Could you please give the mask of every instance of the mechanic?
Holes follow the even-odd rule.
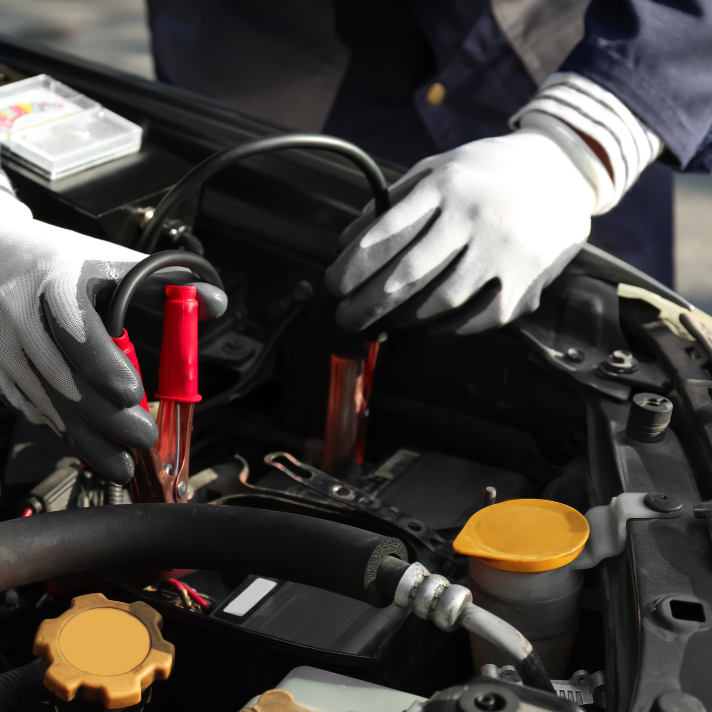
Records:
[[[337,316],[345,328],[358,329],[403,304],[392,320],[403,326],[434,318],[463,305],[452,325],[461,333],[472,333],[503,324],[537,307],[541,289],[559,273],[587,238],[592,214],[595,218],[592,241],[668,285],[673,283],[671,172],[657,158],[679,169],[709,171],[712,117],[712,4],[707,0],[485,0],[474,1],[374,0],[260,0],[184,2],[148,0],[157,75],[160,79],[227,102],[237,109],[297,130],[321,131],[350,140],[373,154],[412,168],[393,192],[402,202],[369,230],[370,215],[359,221],[344,236],[355,240],[329,272],[327,284],[335,296],[346,297]]]
[[[327,286],[342,300],[337,317],[344,327],[356,331],[391,311],[399,324],[423,323],[449,313],[456,333],[469,334],[495,327],[537,307],[542,289],[558,275],[589,235],[591,216],[602,215],[624,200],[617,222],[598,223],[609,241],[601,244],[665,282],[671,282],[670,177],[660,165],[646,168],[660,156],[678,169],[710,171],[712,135],[711,10],[709,0],[592,0],[583,26],[585,0],[498,0],[475,2],[402,0],[346,2],[321,0],[205,1],[149,0],[158,76],[299,129],[322,129],[400,163],[416,165],[392,188],[394,207],[373,226],[369,209],[344,234],[350,244],[327,273]],[[4,178],[0,184],[0,391],[4,400],[32,420],[68,434],[80,455],[115,482],[127,483],[134,465],[124,447],[144,447],[156,441],[156,425],[138,405],[144,392],[135,371],[109,338],[93,305],[98,292],[114,285],[143,255],[35,221]],[[199,284],[203,317],[217,316],[225,310],[225,294]],[[162,298],[159,277],[153,298]]]

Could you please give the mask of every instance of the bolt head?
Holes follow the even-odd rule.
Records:
[[[187,482],[183,481],[179,483],[177,487],[177,491],[178,497],[182,497],[186,494],[187,490]]]
[[[620,366],[626,366],[632,363],[632,355],[629,351],[619,350],[615,350],[610,356],[610,362]]]
[[[585,354],[582,350],[575,348],[570,348],[566,350],[564,355],[564,359],[572,363],[582,363],[585,359]]]
[[[478,696],[475,700],[475,704],[479,709],[484,710],[494,710],[496,706],[497,701],[495,695],[489,694],[485,694]]]
[[[684,501],[678,494],[667,492],[650,492],[645,496],[644,501],[645,506],[654,511],[662,513],[670,513],[679,512],[684,509]]]
[[[614,350],[607,358],[603,365],[606,370],[613,373],[626,373],[635,371],[639,368],[637,361],[630,351],[623,350]]]

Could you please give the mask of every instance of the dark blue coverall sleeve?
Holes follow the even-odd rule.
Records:
[[[712,173],[712,0],[593,0],[587,12],[585,37],[567,58],[560,70],[576,72],[604,87],[616,96],[664,141],[666,148],[663,160],[682,170]]]

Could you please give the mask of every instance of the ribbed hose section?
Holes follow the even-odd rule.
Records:
[[[120,505],[124,503],[123,495],[124,491],[122,486],[112,482],[105,482],[104,497],[104,505]]]
[[[46,666],[42,660],[37,659],[31,663],[4,673],[0,675],[0,711],[7,712],[17,709],[24,709],[40,699],[44,691],[43,682]]]

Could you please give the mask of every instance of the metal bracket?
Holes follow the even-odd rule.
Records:
[[[265,463],[278,469],[293,479],[317,492],[374,518],[390,523],[420,541],[428,550],[441,557],[464,566],[465,557],[453,551],[451,544],[423,522],[382,501],[311,466],[302,463],[289,453],[283,452],[276,452],[264,456]],[[279,460],[287,460],[299,473],[293,471]]]
[[[629,519],[667,519],[679,517],[685,511],[682,499],[674,493],[624,493],[612,499],[609,505],[599,506],[589,509],[585,516],[589,523],[591,532],[587,543],[583,551],[570,565],[572,569],[586,569],[594,567],[602,560],[623,553],[627,536],[626,524]],[[655,511],[660,509],[667,509],[672,511]]]

